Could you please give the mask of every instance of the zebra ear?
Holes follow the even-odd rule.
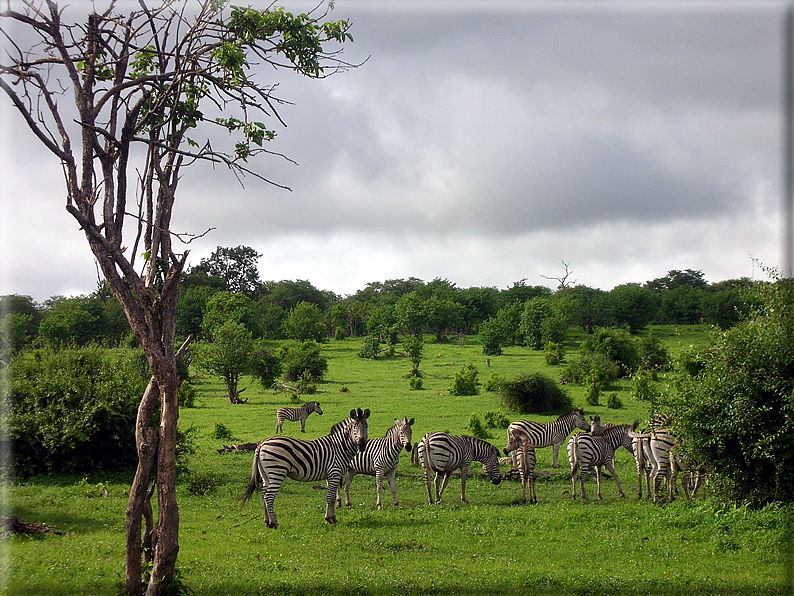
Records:
[[[350,412],[350,417],[352,418],[356,418],[357,416],[356,410],[354,409],[353,408]],[[359,411],[360,413],[360,408]]]
[[[415,421],[413,417],[408,421],[408,425],[411,426],[413,425]]]
[[[370,415],[370,409],[365,409],[363,413],[363,418],[365,419],[369,417]]]

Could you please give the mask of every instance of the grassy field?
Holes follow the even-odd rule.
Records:
[[[180,427],[193,429],[197,448],[179,482],[181,579],[197,594],[561,594],[790,594],[791,581],[785,548],[793,535],[787,509],[770,507],[760,511],[720,506],[704,496],[663,506],[637,500],[633,458],[622,451],[616,466],[629,498],[619,500],[614,481],[604,483],[604,501],[572,502],[564,448],[559,469],[551,469],[551,448],[538,450],[538,505],[519,504],[520,483],[507,479],[497,487],[478,477],[467,485],[468,506],[460,503],[460,481],[452,480],[441,506],[430,506],[421,472],[403,452],[398,477],[399,508],[394,507],[386,488],[383,511],[376,511],[374,479],[357,476],[350,490],[354,508],[337,511],[339,525],[331,526],[323,520],[325,492],[308,483],[286,482],[275,503],[281,526],[276,531],[265,528],[258,498],[241,509],[236,499],[244,489],[251,471],[252,452],[218,454],[223,444],[259,441],[273,434],[276,408],[290,403],[288,395],[266,392],[246,380],[248,403],[231,406],[218,379],[201,378],[198,407],[181,410]],[[28,521],[43,521],[58,532],[37,539],[20,536],[3,538],[1,570],[7,594],[114,594],[123,578],[124,517],[130,474],[89,477],[38,478],[6,486],[7,513]],[[396,417],[415,417],[414,442],[433,429],[465,434],[470,415],[500,409],[499,398],[490,392],[466,398],[448,395],[454,373],[470,362],[478,368],[482,382],[492,374],[508,376],[521,371],[541,370],[557,378],[560,368],[546,366],[542,353],[515,347],[488,362],[471,338],[465,345],[425,343],[424,390],[411,391],[408,384],[409,360],[397,357],[371,361],[357,358],[358,340],[332,341],[322,349],[329,360],[328,380],[318,386],[324,416],[312,415],[307,422],[305,439],[322,436],[353,407],[371,408],[369,437],[382,436]],[[620,410],[585,405],[583,388],[566,387],[576,405],[617,424],[647,417],[648,405],[632,399],[627,381],[614,387],[626,407]],[[706,341],[704,328],[657,328],[672,354]],[[233,438],[221,440],[211,437],[219,424],[229,430]],[[494,446],[504,447],[504,430],[492,431]],[[284,423],[289,436],[300,436],[298,423]],[[573,336],[568,346],[570,358],[583,337]],[[588,482],[588,495],[595,497],[595,482]]]

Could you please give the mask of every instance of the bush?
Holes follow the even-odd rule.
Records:
[[[639,361],[639,366],[650,371],[657,371],[669,369],[671,362],[669,354],[659,338],[651,331],[648,336],[637,340],[637,349]]]
[[[563,345],[559,343],[548,341],[544,347],[544,354],[546,363],[553,366],[558,365],[561,363],[565,355],[565,349]]]
[[[563,371],[561,377],[565,382],[581,386],[592,386],[592,375],[595,373],[600,382],[606,386],[612,381],[618,378],[619,374],[619,367],[605,355],[598,353],[585,353],[580,356],[580,358],[568,364]]]
[[[298,394],[303,395],[314,395],[317,391],[317,387],[312,377],[308,372],[309,371],[305,371],[299,378],[296,386]]]
[[[150,376],[141,351],[112,350],[91,346],[84,348],[55,351],[43,350],[25,354],[12,361],[8,376],[8,434],[15,452],[14,471],[23,476],[39,473],[81,473],[134,467],[137,460],[134,432],[138,406]]]
[[[275,352],[266,347],[263,342],[256,342],[253,348],[251,360],[251,371],[252,377],[260,383],[265,390],[270,389],[275,381],[282,373],[282,364]]]
[[[334,333],[334,338],[336,341],[340,341],[344,340],[348,337],[348,333],[346,329],[341,326],[336,326]]]
[[[365,337],[363,341],[362,346],[357,355],[361,358],[372,359],[376,358],[380,350],[379,346],[380,342],[378,336],[373,334],[370,334]]]
[[[232,432],[222,423],[216,422],[215,425],[214,430],[209,433],[209,438],[217,440],[231,440],[233,437]]]
[[[681,375],[676,393],[659,398],[660,408],[673,416],[673,428],[691,456],[709,466],[711,484],[722,498],[757,505],[773,501],[794,502],[794,373],[794,280],[780,280],[773,284],[758,284],[754,290],[761,306],[751,319],[714,336],[712,346],[700,353],[701,368],[697,376]]]
[[[410,376],[409,383],[411,390],[421,390],[423,386],[423,381],[421,376]]]
[[[471,435],[481,439],[487,439],[492,438],[490,434],[487,431],[479,417],[476,413],[472,413],[470,417],[468,426],[467,430]]]
[[[183,380],[179,386],[178,397],[178,403],[180,407],[191,408],[195,407],[195,398],[197,394],[196,388],[187,380]]]
[[[633,397],[639,400],[644,401],[652,402],[656,399],[657,394],[653,387],[653,377],[651,371],[640,370],[635,373],[632,378],[632,385],[631,392]]]
[[[483,354],[487,356],[497,356],[502,354],[502,345],[504,341],[503,335],[495,318],[481,323],[479,331],[480,339],[483,346]]]
[[[471,364],[467,364],[462,371],[455,374],[453,385],[449,391],[451,395],[462,396],[479,395],[479,383],[477,379],[478,373],[477,368]]]
[[[484,390],[490,392],[494,392],[498,391],[502,379],[497,373],[493,373],[485,383],[483,386]]]
[[[288,382],[294,382],[307,372],[312,381],[321,381],[328,368],[327,359],[320,354],[320,345],[316,342],[310,340],[296,344],[284,344],[277,351],[277,355],[282,363],[284,380]]]
[[[571,399],[558,385],[555,381],[541,373],[524,373],[511,380],[500,380],[498,390],[505,408],[509,410],[524,413],[538,413],[566,411],[573,408]]]
[[[619,375],[626,376],[636,371],[640,363],[640,359],[637,344],[628,332],[618,329],[599,329],[582,344],[583,354],[602,354],[619,366]]]
[[[618,397],[617,393],[613,392],[607,398],[607,407],[610,409],[622,409],[623,405],[622,400]]]
[[[505,429],[509,427],[510,421],[508,417],[501,411],[487,411],[484,415],[485,424],[486,428],[494,428]]]

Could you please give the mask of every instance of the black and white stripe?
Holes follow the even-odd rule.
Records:
[[[572,497],[576,499],[576,477],[578,472],[579,476],[582,499],[587,499],[584,487],[584,480],[594,466],[595,467],[597,484],[598,500],[602,499],[601,492],[601,467],[605,466],[615,480],[621,498],[625,496],[617,474],[614,468],[614,454],[619,447],[628,445],[627,449],[631,450],[631,440],[627,441],[628,434],[636,429],[638,421],[631,425],[623,425],[605,428],[602,434],[596,436],[585,433],[575,434],[569,441],[567,447],[571,469],[572,491]]]
[[[465,494],[465,486],[469,468],[472,461],[478,461],[482,463],[491,482],[497,486],[501,481],[501,474],[498,461],[498,453],[495,447],[482,439],[465,435],[451,435],[441,432],[432,432],[425,435],[419,445],[419,455],[423,468],[430,504],[434,503],[430,477],[431,473],[435,473],[435,503],[440,503],[442,494],[448,483],[453,471],[457,469],[461,469],[461,501],[468,504]]]
[[[276,413],[277,418],[276,433],[281,433],[284,420],[293,421],[300,421],[301,425],[301,432],[305,434],[305,424],[306,420],[311,413],[315,412],[319,415],[323,414],[318,401],[312,401],[305,404],[299,408],[285,407],[279,408]]]
[[[590,426],[585,419],[582,409],[574,409],[551,422],[541,423],[525,420],[514,421],[508,428],[507,433],[508,444],[517,433],[522,433],[527,444],[536,449],[551,446],[553,447],[552,467],[558,467],[558,455],[560,447],[575,428],[590,431]]]
[[[400,453],[404,447],[407,452],[411,451],[412,432],[411,427],[414,423],[414,418],[409,419],[405,416],[402,420],[394,419],[394,424],[387,432],[385,437],[369,440],[364,452],[355,455],[345,476],[344,484],[345,504],[350,508],[349,488],[353,478],[357,474],[374,475],[376,480],[377,494],[376,506],[379,511],[382,507],[381,503],[382,487],[384,477],[388,480],[395,507],[399,504],[396,489],[395,479]],[[341,494],[337,499],[341,505]]]
[[[252,473],[246,493],[240,499],[246,502],[256,490],[261,479],[263,488],[262,493],[265,523],[272,528],[278,527],[274,506],[275,499],[286,477],[301,481],[314,481],[327,480],[328,484],[325,519],[330,523],[336,523],[335,504],[339,483],[356,453],[365,451],[367,440],[367,419],[371,413],[369,409],[363,410],[359,409],[350,411],[350,418],[334,425],[329,435],[310,441],[278,436],[267,439],[257,446],[253,462]]]
[[[527,501],[527,488],[529,488],[531,504],[537,502],[534,485],[535,474],[534,471],[536,462],[535,449],[522,440],[520,435],[516,434],[511,442],[507,444],[504,450],[505,455],[512,454],[514,467],[518,469],[522,486],[522,499],[525,504]]]

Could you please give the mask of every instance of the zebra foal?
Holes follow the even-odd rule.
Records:
[[[585,419],[582,409],[574,409],[555,420],[547,423],[541,423],[525,420],[519,420],[512,423],[507,430],[508,444],[512,441],[517,434],[521,433],[525,442],[530,446],[536,449],[551,446],[553,447],[552,467],[558,467],[558,456],[560,448],[575,427],[589,432],[590,426]]]
[[[358,474],[374,475],[376,480],[377,494],[376,506],[378,510],[382,510],[381,499],[384,475],[388,481],[395,506],[399,505],[397,496],[395,479],[400,453],[404,447],[407,452],[411,452],[412,432],[411,428],[414,423],[414,418],[409,419],[405,416],[402,420],[394,419],[394,426],[389,429],[385,437],[369,440],[364,451],[355,455],[345,475],[344,484],[345,503],[347,507],[352,507],[349,496],[349,488],[354,476]],[[337,502],[341,506],[341,495],[337,493]]]
[[[482,439],[465,435],[451,435],[441,432],[432,432],[425,435],[419,445],[419,457],[423,467],[430,505],[434,503],[430,477],[431,473],[435,473],[435,503],[440,503],[442,494],[448,483],[453,471],[457,469],[461,469],[461,502],[468,503],[465,494],[466,479],[471,462],[478,461],[482,463],[490,480],[495,486],[501,482],[501,474],[498,461],[498,453],[495,447]]]
[[[631,438],[628,432],[634,432],[639,422],[635,421],[633,425],[612,426],[607,428],[601,427],[603,434],[596,435],[584,433],[578,433],[569,440],[567,448],[571,469],[572,491],[572,498],[576,500],[576,477],[578,471],[582,500],[587,500],[584,485],[584,480],[594,466],[595,467],[598,499],[602,500],[601,489],[601,467],[605,466],[614,478],[620,496],[625,497],[617,474],[614,468],[614,453],[621,445],[631,451]],[[595,420],[593,425],[600,424],[600,420]]]
[[[315,412],[319,415],[323,415],[319,402],[313,401],[304,404],[300,408],[284,407],[278,409],[276,413],[277,418],[276,433],[281,433],[284,420],[295,421],[300,421],[301,425],[301,432],[305,434],[305,424],[306,420],[311,413]]]
[[[350,411],[350,417],[333,426],[329,435],[311,441],[279,436],[269,438],[258,445],[253,459],[252,472],[246,492],[241,497],[241,502],[246,502],[257,489],[261,480],[265,523],[272,528],[277,528],[278,524],[274,508],[274,501],[286,477],[300,481],[327,481],[326,511],[325,518],[329,523],[336,523],[335,508],[338,486],[356,452],[363,452],[367,442],[367,419],[370,415],[370,409],[363,410],[359,409]]]
[[[536,458],[534,449],[526,442],[522,440],[520,435],[515,435],[513,439],[507,444],[504,450],[505,455],[514,454],[514,464],[519,471],[522,487],[522,499],[525,504],[527,501],[527,488],[529,488],[531,503],[537,503],[534,485]]]

